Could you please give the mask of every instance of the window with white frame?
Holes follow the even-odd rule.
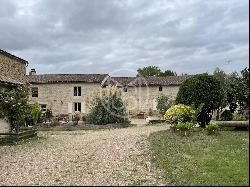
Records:
[[[74,103],[74,112],[81,112],[81,103]]]
[[[74,96],[81,96],[81,87],[74,87]]]

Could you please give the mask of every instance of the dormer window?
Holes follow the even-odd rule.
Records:
[[[159,89],[160,93],[163,89],[162,86],[160,86]]]

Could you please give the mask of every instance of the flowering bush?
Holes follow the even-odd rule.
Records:
[[[27,110],[29,110],[28,97],[29,93],[29,89],[25,87],[18,87],[18,88],[10,90],[4,90],[0,91],[0,118],[5,118],[10,122],[11,126],[11,131],[15,130],[18,131],[20,125],[24,125],[27,113]]]
[[[181,104],[179,104],[171,107],[167,110],[164,116],[164,119],[168,122],[172,124],[177,124],[178,122],[185,123],[187,122],[194,123],[196,122],[196,111],[193,107]]]

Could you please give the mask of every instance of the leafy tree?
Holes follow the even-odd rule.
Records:
[[[19,132],[20,126],[25,125],[25,121],[27,113],[28,108],[29,110],[28,97],[29,93],[29,89],[26,87],[21,86],[16,89],[8,90],[4,90],[0,91],[0,118],[7,118],[11,126],[11,131]]]
[[[204,127],[210,122],[212,115],[213,110],[218,109],[222,104],[224,97],[223,91],[222,88],[220,81],[213,76],[214,75],[209,75],[206,73],[202,74],[195,75],[185,80],[181,85],[179,91],[177,95],[176,102],[178,104],[183,104],[191,106],[191,105],[195,107],[197,109],[202,105],[203,105],[197,115],[197,121],[201,127]]]
[[[162,76],[175,76],[177,75],[176,72],[170,71],[172,70],[167,70],[163,72],[159,67],[155,66],[148,66],[141,69],[140,67],[137,71],[138,73],[137,77],[138,76],[159,76],[157,77]]]
[[[236,109],[239,105],[240,111],[240,113],[244,113],[244,111],[247,111],[249,116],[249,70],[250,69],[246,68],[242,70],[240,75],[236,72],[232,73],[229,77],[229,84],[227,92],[227,99],[229,106],[230,110],[232,113],[235,112]]]
[[[139,75],[142,76],[159,76],[161,72],[160,68],[156,66],[148,66],[141,69],[140,67],[137,71],[138,73],[138,77]]]
[[[162,72],[158,75],[161,76],[176,76],[177,75],[176,72],[174,72],[170,70],[166,70],[165,72]]]
[[[223,96],[223,101],[221,105],[217,110],[216,118],[218,121],[219,117],[219,114],[223,109],[224,108],[228,105],[227,96],[228,86],[229,82],[228,84],[228,78],[226,73],[221,69],[220,69],[217,67],[214,71],[213,76],[214,74],[214,77],[218,79],[220,81],[224,97]]]

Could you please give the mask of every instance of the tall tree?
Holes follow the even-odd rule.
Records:
[[[163,72],[159,67],[155,66],[146,66],[148,67],[140,68],[136,71],[138,72],[137,76],[159,76],[157,77],[162,76],[175,76],[177,75],[176,72],[170,71],[172,70],[167,70]]]
[[[239,112],[243,112],[241,113],[247,112],[247,113],[249,117],[249,68],[248,68],[243,69],[239,75],[237,72],[233,72],[229,77],[228,84],[229,85],[227,91],[227,101],[229,105],[230,110],[232,113],[234,113],[238,106],[240,110]]]
[[[159,76],[161,72],[160,68],[156,66],[148,66],[141,69],[140,67],[137,71],[138,73],[137,77],[138,76]]]
[[[187,79],[181,84],[176,100],[176,104],[178,104],[193,105],[195,108],[200,109],[197,115],[197,121],[200,125],[201,127],[205,127],[210,121],[212,116],[212,112],[220,107],[222,103],[224,95],[222,89],[220,81],[213,76],[214,75],[209,75],[205,73],[203,74],[198,74],[191,77]]]
[[[176,76],[177,75],[176,72],[174,72],[170,70],[166,70],[165,72],[161,72],[159,76]]]
[[[214,77],[220,81],[224,97],[223,96],[223,101],[221,105],[217,110],[216,118],[218,121],[219,117],[219,114],[222,110],[224,108],[228,105],[227,99],[228,83],[227,74],[221,69],[220,69],[217,67],[214,71],[213,76],[214,74]]]

